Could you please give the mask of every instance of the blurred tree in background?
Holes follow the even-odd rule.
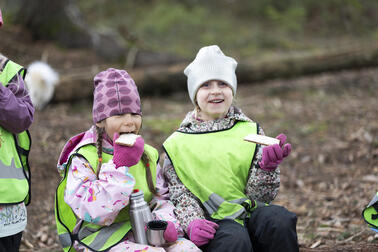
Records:
[[[6,0],[6,8],[6,15],[10,12],[9,16],[13,16],[13,22],[22,26],[28,29],[35,40],[43,39],[48,40],[52,40],[65,47],[74,48],[81,48],[85,47],[94,49],[98,54],[106,59],[117,60],[125,53],[125,49],[123,41],[117,40],[113,34],[108,34],[99,31],[94,27],[86,22],[81,10],[78,8],[76,0],[35,0],[31,1],[27,0]]]
[[[69,47],[88,47],[90,44],[90,37],[87,31],[75,24],[76,20],[72,20],[73,18],[68,15],[67,11],[70,0],[35,0],[31,1],[25,0],[6,0],[6,6],[5,13],[8,16],[12,14],[11,19],[14,23],[19,24],[30,30],[32,35],[35,40],[42,39],[56,40],[60,43]]]
[[[242,57],[255,56],[271,53],[306,50],[314,50],[324,47],[338,46],[363,41],[376,41],[378,36],[378,1],[372,0],[223,0],[183,0],[179,1],[167,0],[140,0],[136,1],[116,0],[5,0],[8,6],[23,6],[18,13],[24,14],[14,16],[13,22],[23,24],[34,31],[36,38],[52,38],[61,41],[69,40],[73,46],[86,44],[88,40],[86,33],[95,29],[102,32],[112,30],[107,34],[126,48],[133,48],[170,53],[190,58],[201,46],[211,44],[218,44],[234,55]],[[69,27],[72,22],[62,23],[58,21],[73,17],[65,14],[62,11],[68,4],[76,6],[89,28],[84,29]],[[77,36],[77,40],[71,39]]]
[[[258,54],[265,51],[307,50],[321,46],[330,46],[363,39],[376,40],[378,36],[378,1],[368,0],[268,0],[209,0],[205,1],[193,0],[174,1],[170,0],[153,0],[133,1],[115,0],[111,1],[101,0],[88,1],[79,0],[80,7],[85,13],[87,20],[97,26],[108,26],[117,27],[124,36],[133,38],[132,43],[136,43],[138,47],[145,47],[155,50],[161,50],[190,56],[201,46],[207,44],[220,44],[223,48],[227,48],[242,56],[249,56]]]

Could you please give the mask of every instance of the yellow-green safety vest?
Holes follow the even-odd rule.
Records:
[[[67,181],[67,176],[71,161],[74,156],[80,156],[85,158],[96,172],[98,163],[97,148],[92,144],[88,144],[78,149],[75,153],[70,156],[62,179],[57,189],[55,197],[55,213],[58,235],[64,251],[75,251],[72,244],[75,240],[94,251],[105,251],[121,242],[131,228],[131,224],[129,218],[129,205],[121,210],[113,223],[109,226],[101,226],[90,222],[84,221],[77,234],[73,234],[73,230],[78,220],[71,208],[64,200],[64,194]],[[146,170],[141,160],[136,164],[128,169],[135,179],[135,188],[141,189],[144,193],[144,198],[147,202],[151,201],[153,196],[148,187],[146,176]],[[159,156],[157,150],[151,146],[145,144],[144,149],[150,159],[150,168],[154,183],[156,186],[156,168]],[[102,155],[104,164],[112,159],[113,155],[103,152]]]
[[[375,231],[378,232],[378,191],[376,194],[370,202],[365,208],[362,212],[362,216],[365,221],[368,225],[370,227]]]
[[[13,134],[1,126],[0,127],[0,196],[1,194],[0,204],[15,204],[23,202],[27,205],[30,203],[31,194],[30,185],[30,168],[28,162],[28,157],[31,145],[31,138],[29,133],[27,130],[17,134]],[[0,56],[0,81],[4,87],[11,81],[19,72],[23,78],[26,72],[23,67],[7,59],[3,56]]]
[[[201,202],[210,216],[215,219],[232,219],[243,225],[244,219],[253,208],[257,206],[255,201],[251,202],[245,194],[245,189],[248,178],[249,172],[255,153],[256,144],[242,140],[247,134],[257,133],[257,123],[247,122],[237,122],[232,128],[215,132],[195,133],[175,132],[163,143],[163,147],[170,159],[180,180]]]

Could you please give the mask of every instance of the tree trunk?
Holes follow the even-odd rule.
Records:
[[[125,56],[126,50],[124,41],[118,33],[109,29],[107,34],[99,32],[91,26],[87,24],[78,7],[75,0],[6,0],[8,5],[16,12],[16,22],[29,30],[35,40],[40,40],[38,39],[57,41],[61,46],[71,48],[93,48],[98,55],[108,60],[115,61],[122,59]]]
[[[91,44],[91,38],[87,31],[83,30],[83,28],[76,25],[67,14],[67,8],[70,2],[69,0],[21,0],[20,3],[21,7],[18,11],[16,17],[16,22],[30,30],[34,39],[56,40],[62,45],[69,47],[89,47]]]
[[[277,78],[285,78],[318,73],[323,72],[374,66],[378,66],[378,43],[375,44],[369,47],[350,48],[331,52],[327,52],[310,55],[273,59],[269,61],[243,61],[239,63],[237,70],[238,84],[257,82]],[[141,68],[128,71],[135,81],[141,94],[165,94],[176,91],[184,91],[187,89],[186,82],[186,76],[182,73],[188,63],[169,66]],[[57,88],[53,100],[56,101],[66,101],[92,97],[93,91],[93,66],[61,74],[62,78],[61,83]],[[108,67],[117,67],[113,65],[109,66],[94,67],[97,69],[105,69]]]

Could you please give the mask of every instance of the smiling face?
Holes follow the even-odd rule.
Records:
[[[196,101],[200,109],[199,116],[202,120],[209,121],[217,119],[224,117],[227,113],[232,103],[233,99],[233,92],[231,88],[225,83],[221,81],[217,80],[210,80],[210,81],[203,83],[198,90],[196,96]]]
[[[114,133],[116,133],[116,132],[120,134],[125,133],[131,133],[138,134],[141,127],[142,120],[140,115],[136,114],[126,113],[127,114],[119,115],[115,115],[107,118],[98,123],[96,123],[96,126],[103,128],[104,128],[109,138],[113,140]]]

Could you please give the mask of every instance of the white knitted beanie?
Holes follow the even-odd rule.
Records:
[[[233,95],[237,94],[236,93],[237,85],[237,80],[235,72],[237,62],[232,58],[224,55],[220,48],[216,45],[212,45],[201,48],[197,54],[195,59],[185,68],[184,73],[187,77],[187,82],[188,90],[191,101],[195,104],[195,97],[200,85],[210,80],[219,80],[224,82],[230,86],[233,91]]]

